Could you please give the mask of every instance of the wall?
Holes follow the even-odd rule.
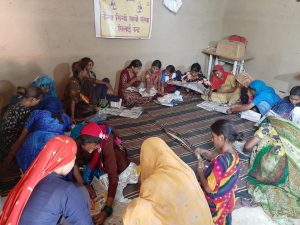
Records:
[[[159,58],[164,65],[172,63],[185,71],[193,62],[198,61],[203,64],[205,59],[200,50],[208,45],[209,41],[221,36],[223,11],[226,0],[193,0],[185,1],[180,11],[176,16],[167,10],[162,4],[160,0],[154,0],[154,8],[152,36],[150,40],[133,40],[103,39],[95,37],[93,5],[93,0],[53,0],[49,1],[33,0],[0,0],[0,31],[1,35],[0,52],[0,80],[7,80],[16,85],[22,85],[26,84],[40,73],[44,73],[52,75],[58,83],[60,95],[64,87],[63,83],[69,75],[70,71],[69,65],[83,56],[88,56],[95,60],[95,70],[98,77],[108,76],[114,84],[116,75],[131,59],[137,58],[141,59],[145,66],[149,66],[152,60]]]
[[[300,3],[295,0],[229,0],[224,14],[223,29],[223,36],[233,34],[245,35],[248,40],[247,50],[249,54],[255,56],[255,59],[247,63],[247,70],[253,74],[256,78],[260,78],[271,84],[279,90],[286,91],[292,86],[296,84],[300,85],[300,80],[295,78],[295,73],[300,71],[300,43],[299,39],[300,35]]]

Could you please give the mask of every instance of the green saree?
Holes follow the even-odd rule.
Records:
[[[300,218],[300,127],[297,125],[287,120],[273,117],[269,117],[268,119],[270,123],[259,128],[256,134],[260,139],[254,160],[250,162],[251,168],[248,174],[249,188],[249,192],[254,199],[254,201],[262,206],[266,212],[281,224],[291,224],[287,219],[287,217],[296,218]]]

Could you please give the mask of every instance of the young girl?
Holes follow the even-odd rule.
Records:
[[[195,152],[196,155],[202,155],[211,160],[211,162],[206,170],[202,160],[199,160],[198,165],[198,172],[201,184],[205,192],[206,198],[208,202],[214,222],[215,224],[222,225],[231,225],[231,214],[235,206],[235,197],[234,193],[240,169],[238,155],[234,150],[231,143],[238,139],[239,135],[230,121],[222,119],[211,125],[212,135],[212,140],[217,151],[217,155],[207,150],[201,149],[198,148]]]
[[[160,83],[161,89],[161,94],[163,95],[166,93],[172,93],[176,91],[176,87],[174,85],[170,84],[168,84],[169,81],[174,80],[180,80],[181,74],[179,70],[176,71],[174,66],[172,65],[168,65],[162,72],[161,81],[161,85]]]
[[[153,88],[154,88],[159,91],[160,89],[161,71],[161,61],[157,60],[154,60],[150,69],[146,71],[145,75],[146,81],[146,89],[148,93],[150,93],[150,89]]]
[[[210,84],[206,77],[203,75],[200,64],[199,63],[195,63],[193,64],[192,65],[190,71],[185,73],[182,77],[182,81],[190,82],[194,82],[203,83],[203,84],[207,89]]]

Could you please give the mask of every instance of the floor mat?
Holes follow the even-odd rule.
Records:
[[[196,106],[202,100],[197,96],[184,96],[184,102],[174,107],[167,107],[154,103],[150,103],[143,105],[144,112],[138,119],[134,119],[117,117],[108,117],[108,123],[118,129],[124,144],[128,151],[129,157],[131,160],[138,164],[139,160],[140,147],[145,139],[154,136],[162,138],[172,148],[175,153],[195,171],[197,166],[197,160],[194,154],[188,151],[179,143],[167,135],[161,128],[170,128],[178,133],[193,146],[193,148],[199,147],[212,150],[213,146],[211,139],[211,132],[210,127],[212,123],[219,119],[229,119],[235,124],[238,131],[243,133],[246,139],[252,136],[255,130],[254,123],[240,118],[239,115],[228,115],[212,111],[207,111]],[[236,193],[236,198],[241,200],[241,206],[252,205],[251,199],[247,191],[246,182],[246,178],[248,170],[248,160],[241,155],[241,161],[242,169]],[[138,195],[138,186],[134,185],[130,185],[125,189],[124,193],[126,197],[133,198]]]

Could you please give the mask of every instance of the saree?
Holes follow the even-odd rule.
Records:
[[[251,168],[248,175],[249,187],[248,189],[254,200],[263,207],[266,212],[276,220],[281,220],[280,224],[289,224],[287,217],[300,218],[300,141],[300,127],[297,125],[285,119],[272,117],[267,117],[270,123],[261,127],[256,134],[261,140],[258,145],[257,150],[253,152],[254,158],[255,159],[250,162]]]
[[[141,154],[140,158],[141,164],[141,185],[139,197],[131,201],[128,206],[123,217],[123,221],[124,225],[137,225],[141,224],[162,225],[181,225],[185,224],[192,225],[212,225],[213,223],[207,202],[194,173],[189,166],[184,163],[170,148],[163,140],[157,137],[153,137],[144,141],[141,148]]]
[[[49,141],[37,157],[33,162],[30,167],[19,182],[9,194],[4,204],[2,213],[0,219],[0,225],[17,225],[22,213],[25,206],[33,190],[38,183],[45,177],[57,169],[68,164],[75,158],[77,149],[76,144],[71,138],[64,136],[57,136],[49,140]]]
[[[215,224],[222,225],[227,225],[231,224],[231,214],[235,206],[235,195],[234,193],[240,170],[239,162],[239,158],[237,154],[232,154],[227,152],[217,156],[216,158],[212,159],[208,167],[205,172],[205,176],[207,180],[209,186],[213,193],[206,193],[206,198],[208,202],[213,219]]]
[[[137,92],[132,92],[127,90],[128,84],[130,82],[135,78],[137,77],[137,74],[133,73],[134,72],[130,73],[128,68],[126,68],[121,72],[120,77],[119,85],[118,94],[123,100],[125,106],[133,106],[137,104],[141,104],[149,102],[152,100],[152,97],[143,97]],[[137,87],[142,83],[140,81],[136,81],[130,86],[138,88]]]

